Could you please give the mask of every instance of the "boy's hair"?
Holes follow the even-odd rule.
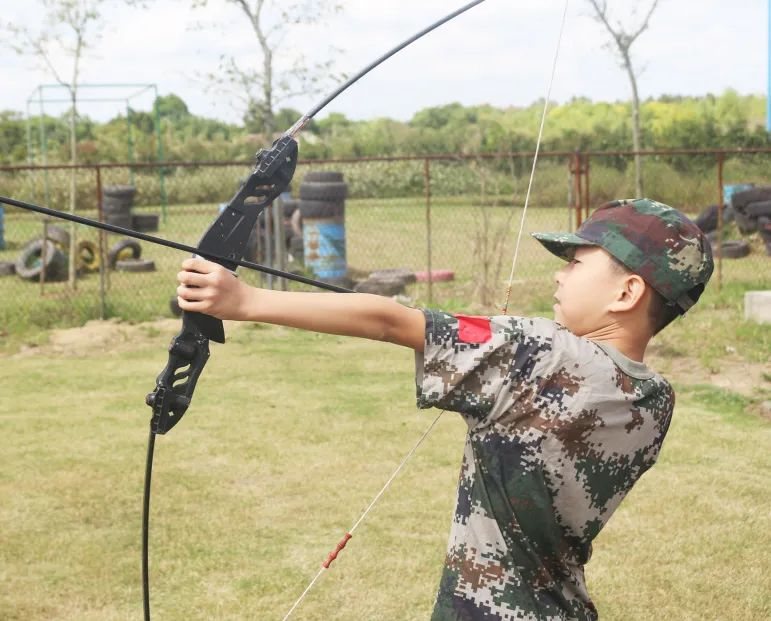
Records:
[[[684,314],[683,310],[675,304],[667,301],[662,295],[646,282],[646,285],[650,288],[651,295],[647,313],[652,335],[657,334],[678,317]],[[608,255],[611,260],[612,269],[622,275],[629,275],[635,273],[612,255]],[[695,299],[699,298],[704,289],[704,284],[699,284],[688,293]]]

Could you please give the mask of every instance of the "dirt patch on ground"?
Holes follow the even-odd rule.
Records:
[[[685,384],[708,384],[735,392],[747,397],[758,398],[760,391],[771,391],[771,364],[765,364],[749,362],[732,353],[723,358],[713,360],[708,369],[699,360],[689,357],[667,355],[652,345],[646,355],[645,361],[648,366],[660,373],[669,381]]]
[[[84,357],[96,355],[114,355],[144,347],[166,347],[173,336],[179,332],[181,325],[180,319],[168,318],[145,323],[133,324],[116,319],[88,321],[83,327],[53,330],[49,333],[47,341],[38,345],[26,344],[9,357],[50,356],[65,356]],[[233,336],[246,326],[237,322],[226,322],[226,335]]]
[[[139,324],[132,324],[113,319],[103,321],[97,320],[89,321],[83,327],[55,330],[51,331],[47,343],[39,345],[24,345],[13,357],[22,357],[44,355],[63,355],[81,357],[97,354],[116,354],[155,342],[159,342],[167,333],[169,337],[179,330],[180,323],[178,319],[166,319]]]

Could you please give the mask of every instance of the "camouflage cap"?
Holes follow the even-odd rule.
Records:
[[[632,271],[640,276],[667,300],[685,312],[695,303],[711,275],[713,270],[712,247],[701,230],[679,210],[649,199],[631,199],[610,202],[601,206],[573,233],[532,233],[533,237],[539,241],[552,253],[566,260],[571,260],[577,246],[600,246]]]

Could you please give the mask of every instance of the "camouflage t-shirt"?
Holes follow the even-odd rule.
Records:
[[[577,336],[548,319],[503,316],[483,318],[424,311],[427,319],[425,351],[416,358],[419,408],[437,407],[459,412],[468,424],[456,509],[432,621],[478,621],[596,619],[598,615],[585,586],[584,567],[591,555],[591,543],[638,478],[655,462],[671,419],[675,393],[662,377],[610,347]]]

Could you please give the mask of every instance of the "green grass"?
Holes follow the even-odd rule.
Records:
[[[415,411],[411,352],[389,345],[269,327],[228,325],[229,344],[215,347],[188,415],[172,432],[157,439],[151,522],[151,584],[154,619],[280,619],[435,414]],[[165,346],[178,324],[169,321],[137,326],[117,324],[99,337],[87,328],[63,353],[56,334],[22,355],[3,356],[0,383],[0,498],[0,611],[8,621],[137,619],[141,617],[140,524],[144,455],[149,412],[142,400],[166,360]],[[765,620],[771,615],[771,523],[768,473],[771,466],[771,424],[747,411],[755,399],[700,384],[677,383],[679,405],[658,465],[646,474],[599,537],[586,575],[604,620],[666,619]],[[442,564],[466,426],[449,412],[294,617],[299,620],[420,620],[429,616]]]

